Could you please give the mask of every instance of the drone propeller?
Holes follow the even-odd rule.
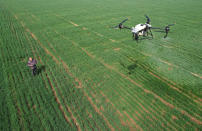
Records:
[[[120,23],[121,24],[122,24],[128,20],[128,18],[127,18]]]
[[[145,23],[150,24],[150,18],[146,15],[144,16],[147,18],[147,22]]]
[[[130,29],[131,31],[131,28],[129,27],[124,26],[125,29]]]
[[[170,26],[174,26],[176,24],[170,24],[165,27],[165,31],[166,35],[163,37],[166,38],[167,37],[168,33],[170,30]]]
[[[116,26],[112,28],[116,28],[123,29],[124,28],[123,23],[127,21],[129,19],[127,18],[125,19],[120,23]]]

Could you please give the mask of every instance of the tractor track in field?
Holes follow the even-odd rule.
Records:
[[[18,122],[20,126],[20,129],[25,131],[25,127],[23,125],[24,122],[23,122],[21,109],[20,109],[16,96],[16,92],[15,91],[11,91],[11,96],[12,94],[13,98],[12,102],[14,106],[16,111],[18,112],[16,113],[17,115]],[[10,76],[8,73],[8,78],[11,78],[15,84],[15,80],[13,76]]]
[[[110,104],[112,107],[112,108],[116,110],[116,113],[119,117],[119,119],[122,125],[125,126],[126,126],[126,122],[123,121],[122,118],[123,120],[123,115],[122,114],[114,105],[107,97],[102,91],[99,91],[99,93],[103,96],[101,97],[105,98],[105,102]],[[94,93],[97,92],[93,87],[94,85],[94,87],[98,86],[97,87],[102,85],[99,83],[97,84],[96,84],[90,85],[91,90],[92,88],[91,93],[95,100],[96,99],[96,95],[95,97]],[[89,85],[91,83],[92,84],[93,82],[88,80],[85,82],[89,82]],[[104,108],[103,110],[101,106],[101,110],[104,111]],[[129,124],[128,127],[130,126]],[[94,91],[96,92],[93,92]]]
[[[133,49],[140,53],[141,54],[145,56],[152,57],[156,60],[159,61],[160,61],[160,62],[172,67],[179,68],[182,70],[187,72],[193,76],[197,77],[201,79],[202,79],[202,76],[199,74],[194,73],[188,70],[183,67],[181,67],[177,65],[171,63],[165,60],[159,59],[161,58],[156,58],[156,57],[150,54],[144,53],[146,52],[139,51],[133,48],[131,49]],[[129,48],[129,46],[123,45],[124,46],[127,48]],[[121,42],[119,41],[118,41],[119,43]]]
[[[31,111],[32,108],[34,111],[34,112],[38,118],[42,126],[42,122],[40,117],[39,116],[39,115],[36,110],[35,106],[31,107],[29,103],[26,98],[25,94],[23,94],[24,99],[29,111]],[[19,42],[20,41],[22,40],[18,37],[17,32],[16,32],[14,27],[12,23],[11,24],[11,28],[14,35],[15,33],[15,36]],[[20,70],[20,74],[23,81],[24,81],[24,76],[23,76],[21,71]],[[44,127],[44,126],[41,127],[45,130],[46,130]],[[37,103],[39,103],[38,100],[37,98]],[[15,16],[16,18],[17,20],[17,16]],[[23,45],[21,44],[20,44],[21,46]],[[17,80],[20,81],[20,80],[21,79]],[[32,101],[31,101],[32,103],[34,102]]]
[[[81,128],[79,124],[73,114],[70,108],[65,104],[65,106],[66,110],[70,113],[71,117],[71,118],[76,126],[78,131],[81,131]],[[58,89],[58,91],[61,97],[62,97],[63,103],[65,103],[65,101],[63,95],[62,95],[60,90]],[[63,116],[65,114],[64,110],[62,108],[64,107],[60,106],[60,108],[63,112]],[[58,60],[57,59],[53,59],[58,65],[59,63],[60,62],[54,60]],[[61,106],[61,104],[59,101],[59,99],[60,98],[56,99],[57,103],[59,102]],[[41,63],[43,63],[40,57],[38,56],[39,59]],[[54,79],[54,84],[55,82],[57,89],[58,87],[57,84]],[[66,115],[65,117],[66,121],[68,119]],[[54,91],[54,96],[56,92],[57,91]],[[48,55],[50,53],[49,51]],[[47,80],[50,81],[50,79]],[[47,77],[47,72],[46,75]],[[52,85],[51,88],[53,87]],[[71,123],[70,124],[72,127]],[[47,49],[46,51],[48,51]],[[51,72],[50,70],[49,72]]]
[[[21,80],[18,76],[17,78],[12,75],[10,76],[8,73],[8,78],[12,79],[12,81],[14,84],[12,88],[15,88],[15,92],[13,89],[11,92],[13,94],[13,98],[14,97],[12,102],[16,102],[14,103],[13,103],[15,108],[17,112],[17,116],[19,121],[20,128],[23,130],[26,130],[24,129],[25,127],[23,125],[24,122],[23,115],[26,114],[26,113],[22,107],[21,109],[19,105],[23,105],[22,104],[21,98],[17,100],[16,89],[17,82],[15,81],[19,81]],[[13,49],[9,46],[5,46],[7,47],[5,48],[7,52],[9,55],[9,57],[11,53],[13,57],[14,54],[15,55],[12,51],[13,50],[9,50],[10,48]],[[15,33],[13,29],[13,25],[11,22],[10,25],[12,32],[16,35],[14,36],[18,39],[16,40],[19,40]],[[15,63],[16,63],[16,60],[14,59],[10,62]],[[27,121],[28,125],[30,125],[30,121]],[[20,69],[18,65],[16,66],[19,70]]]
[[[67,110],[70,114],[73,121],[77,127],[77,130],[80,131],[81,129],[81,128],[79,124],[73,114],[74,113],[70,113],[72,112],[70,108],[65,104],[65,105],[65,106]],[[64,98],[61,93],[61,92],[58,88],[58,92],[59,91],[61,96],[62,96],[63,102],[65,103]],[[53,49],[54,52],[55,51],[56,52],[53,48],[52,47],[49,42],[48,45],[49,45],[51,49]],[[58,64],[60,63],[58,61],[54,61]],[[68,79],[65,77],[64,75],[65,79]],[[55,59],[53,60],[58,60],[56,59]],[[75,87],[76,87],[76,86],[74,83]],[[80,120],[82,121],[81,118]],[[49,72],[51,72],[50,70]],[[47,51],[47,50],[46,49],[46,51]],[[57,85],[57,87],[58,87],[58,86]],[[92,129],[93,129],[93,128],[92,127]]]
[[[57,89],[58,89],[59,94],[61,97],[63,102],[65,106],[67,111],[70,113],[71,117],[71,118],[76,126],[77,127],[77,131],[81,131],[81,128],[79,124],[76,119],[71,110],[67,105],[67,104],[64,103],[66,103],[65,100],[65,99],[62,94],[58,87],[57,82],[54,81],[56,80],[53,80],[55,84]],[[51,74],[53,78],[53,75],[51,71],[49,69],[49,71]]]
[[[82,48],[84,52],[86,52],[88,56],[94,57],[93,56],[93,54],[92,56],[89,52],[88,54],[87,51],[83,48]],[[136,84],[138,83],[132,82]],[[74,45],[76,44],[74,43],[73,43]],[[56,33],[57,33],[57,32],[56,31]]]
[[[143,131],[143,129],[138,125],[137,124],[130,116],[129,114],[128,116],[128,114],[125,110],[124,113],[129,119],[132,123],[134,125],[135,125],[138,130]],[[132,130],[134,130],[133,128]]]
[[[121,73],[121,75],[127,78],[128,79],[134,84],[138,86],[141,86],[142,88],[142,86],[138,84],[128,77]],[[83,48],[81,48],[87,55],[93,58],[95,58],[95,56],[94,56],[88,52]],[[109,66],[109,65],[104,63],[104,65],[111,69],[115,69],[111,66]],[[72,43],[75,45],[76,45],[76,43]],[[58,33],[57,31],[56,33]],[[148,111],[147,110],[147,112],[148,112]]]
[[[25,25],[22,21],[20,22],[23,27],[24,28],[26,32],[30,33],[30,34],[34,40],[36,40],[39,44],[45,51],[48,55],[50,55],[57,64],[59,64],[59,62],[55,56],[51,53],[49,52],[47,48],[42,45],[42,44],[37,38],[29,29],[25,27]],[[102,113],[98,110],[97,110],[96,106],[97,107],[92,101],[91,98],[86,94],[83,94],[89,99],[87,100],[91,100],[91,101],[89,101],[97,113],[102,116],[105,121],[111,130],[115,130],[114,129]],[[56,93],[54,89],[53,91],[53,87],[51,82],[47,74],[46,73],[47,78],[52,89],[57,102],[60,106],[59,106],[61,111],[64,112],[64,109],[63,109],[59,100],[56,96],[58,95]],[[68,67],[62,60],[62,63],[64,67],[64,69],[65,67],[68,74],[69,70],[69,69],[66,68]],[[69,121],[66,116],[64,116],[67,122],[68,121]],[[73,74],[70,74],[70,76],[73,76]]]
[[[126,126],[126,123],[122,121],[121,117],[122,119],[123,117],[123,116],[120,112],[109,99],[105,96],[103,92],[100,91],[99,93],[104,97],[102,98],[105,98],[107,103],[110,103],[114,109],[115,109],[119,116],[120,122],[121,120],[122,125]],[[153,115],[151,115],[150,121],[153,122],[153,120],[151,120],[151,118],[155,120],[155,121],[159,120]],[[151,108],[150,108],[152,112],[152,113],[157,114],[154,110],[153,112]],[[136,117],[133,117],[138,121],[140,120]],[[142,112],[140,113],[144,113],[140,108],[138,109]],[[116,91],[115,91],[118,96],[119,96]],[[170,127],[174,128],[170,125],[169,123]],[[150,113],[148,110],[147,113]],[[131,127],[129,124],[128,127]],[[141,117],[140,115],[139,113],[139,117]],[[91,88],[93,89],[92,86]],[[142,119],[144,118],[140,118]],[[166,120],[165,121],[166,123]],[[128,121],[127,122],[128,124]]]
[[[95,103],[97,103],[97,105],[101,103],[102,102],[98,101],[96,95],[91,91],[90,93],[93,98],[95,99]],[[105,110],[102,105],[99,107],[96,108],[100,111],[97,112],[101,113],[104,113],[104,109]],[[117,124],[115,123],[117,122],[113,122],[115,121],[111,118],[109,118],[113,123],[115,126],[117,130],[121,130]],[[112,126],[111,125],[111,127],[112,127]]]
[[[153,113],[153,114],[152,115],[150,111],[149,113],[145,112],[143,112],[145,111],[141,109],[140,106],[135,107],[139,110],[139,112],[137,111],[132,112],[136,114],[137,114],[139,118],[135,120],[142,119],[140,120],[145,121],[145,115],[146,117],[148,113],[149,115],[150,113],[152,119],[153,119],[151,122],[151,119],[150,119],[150,123],[152,122],[154,122],[152,121],[158,119],[153,115],[154,114],[155,114],[159,117],[160,117],[161,121],[163,120],[164,122],[168,122],[165,118],[159,115],[158,112],[152,112]],[[122,97],[121,96],[121,101],[120,101],[122,104],[123,105],[128,102],[127,101],[127,100]],[[137,98],[133,97],[136,99],[139,101],[141,101],[136,103],[140,104],[138,103],[142,102],[143,103],[141,99],[139,99],[136,97]],[[154,109],[155,108],[157,110],[161,109],[160,108],[156,108],[156,107],[152,105]],[[172,128],[173,131],[175,129],[176,131],[175,127],[171,126],[169,127]],[[119,96],[119,95],[116,91],[115,93]],[[172,124],[176,126],[178,126],[173,123]],[[141,121],[141,123],[145,125],[145,123],[142,123]]]
[[[179,66],[172,64],[166,61],[159,58],[160,59],[156,59],[163,63],[173,67],[179,68]],[[187,70],[181,67],[180,68],[182,69],[194,76],[199,78],[202,79],[202,76],[200,75]],[[190,98],[186,93],[184,93],[177,88],[166,82],[167,85],[169,86],[173,89],[174,89],[180,93],[183,93],[184,95],[189,97]],[[193,94],[192,93],[190,94],[189,92],[189,94],[197,99],[198,100],[194,100],[195,102],[201,105],[201,103],[202,99],[200,98],[199,98]],[[86,52],[88,56],[93,57],[94,57],[93,55],[89,53],[83,48],[81,49],[85,51],[83,52]],[[92,32],[99,36],[101,35],[101,37],[103,37],[105,36],[97,32],[93,31]],[[144,52],[137,51],[146,56],[152,57],[151,56],[153,55],[142,53]],[[115,41],[111,39],[110,40],[110,41],[115,42],[121,43],[121,41]],[[64,18],[58,15],[55,15],[60,18],[61,18],[66,21]],[[89,28],[84,27],[87,31],[88,29]],[[169,81],[172,83],[175,83],[170,80]],[[164,80],[161,82],[165,82]],[[161,78],[160,80],[162,80]]]
[[[72,124],[69,119],[65,112],[63,107],[57,94],[55,89],[54,88],[50,79],[47,73],[45,72],[46,77],[51,88],[53,94],[57,103],[59,108],[63,115],[66,121],[66,122],[70,124],[71,127],[72,125]],[[40,61],[41,62],[42,62],[40,57],[38,57]]]
[[[154,70],[150,69],[148,69],[150,68],[142,64],[136,64],[140,66],[140,67],[144,67],[144,69],[147,69],[151,75],[157,78],[168,85],[170,87],[178,92],[191,99],[190,95],[191,96],[195,98],[196,99],[192,100],[201,105],[201,98],[200,98],[195,95],[191,93],[185,93],[180,90],[183,90],[183,87],[178,86],[176,83],[162,76],[158,76],[154,74],[154,72],[156,73]],[[129,59],[129,60],[133,62],[135,61],[130,58]],[[171,65],[173,65],[167,62],[165,62],[166,64]],[[139,52],[142,54],[145,54],[141,52]],[[171,83],[173,84],[170,84]]]
[[[123,114],[119,111],[121,110],[118,110],[115,106],[109,99],[108,97],[107,99],[107,97],[104,93],[100,91],[99,93],[103,96],[103,99],[104,97],[106,102],[111,104],[112,107],[116,110],[116,114],[120,115],[119,116],[120,121],[124,127],[125,126],[131,127],[130,124],[129,124],[125,121],[122,120],[123,116]],[[135,123],[133,122],[132,122],[136,127],[141,129],[141,127]],[[135,121],[133,119],[127,116],[127,117],[130,121],[132,120]],[[124,113],[126,116],[125,112]]]
[[[168,103],[164,103],[166,102],[164,101],[157,96],[153,94],[153,95],[159,99],[159,100],[167,105],[169,105]],[[152,94],[152,92],[151,92],[147,90],[144,92]],[[109,67],[108,68],[112,69],[113,71],[113,67],[111,66],[105,65]],[[193,118],[191,119],[194,120],[196,122],[202,123],[201,122],[196,120]],[[85,52],[88,52],[84,49],[85,48],[81,49]],[[184,113],[187,115],[190,117],[191,117],[191,115]],[[170,105],[172,108],[173,106]],[[84,50],[85,50],[86,51],[84,51]],[[90,53],[89,52],[89,54],[90,54]]]
[[[152,95],[163,103],[167,106],[173,109],[174,108],[180,112],[181,112],[181,109],[178,108],[166,101],[162,98],[156,94],[144,88],[144,87],[133,80],[131,78],[120,72],[115,68],[113,66],[109,65],[102,60],[103,59],[97,58],[95,56],[88,52],[88,56],[93,56],[95,57],[91,57],[91,58],[96,60],[103,64],[103,65],[109,69],[114,71],[123,77],[128,80],[132,83],[138,87],[141,87],[139,88],[143,89],[144,92]],[[72,42],[73,45],[81,49],[82,51],[87,52],[87,50],[84,51],[82,48],[83,47],[78,46],[80,45],[75,42],[64,36],[56,31],[55,32],[60,35],[64,38]],[[198,120],[192,116],[190,115],[186,112],[185,115],[186,113],[186,117],[187,116],[196,123],[200,125],[201,123],[202,125],[202,122],[199,120]]]
[[[160,59],[160,61],[166,64],[176,66],[174,67],[180,68],[188,72],[192,75],[201,79],[202,79],[202,75],[195,73],[192,72],[186,69],[185,69],[182,67],[172,64],[170,64],[170,63]],[[101,37],[105,37],[105,36],[97,32],[93,31],[90,32],[92,32],[96,34],[96,35]],[[110,38],[106,38],[108,39],[112,42],[122,43],[120,42],[122,41],[117,41]],[[68,21],[66,19],[56,14],[54,15],[57,16],[59,18],[63,19],[64,21]],[[143,55],[151,57],[152,56],[154,55],[147,55],[144,53],[142,53]],[[86,27],[82,27],[85,28],[86,30],[90,30]],[[200,57],[196,55],[194,55],[200,58],[201,60],[202,57]],[[164,46],[160,44],[160,46],[165,47],[165,45]],[[73,24],[75,26],[75,23],[73,22],[74,23],[70,23]],[[79,26],[77,23],[76,25]],[[169,46],[166,47],[167,49],[168,47]],[[188,53],[190,54],[189,51]],[[169,47],[170,49],[170,46]]]
[[[52,92],[54,95],[56,101],[59,107],[59,108],[63,115],[66,121],[66,122],[70,124],[71,127],[72,125],[64,110],[64,109],[60,101],[54,88],[49,77],[48,78],[48,74],[45,72],[46,77],[51,88]],[[30,33],[33,39],[36,39],[36,37],[33,33],[29,32],[30,30],[29,29],[25,29],[26,27],[22,25],[25,30],[25,31],[29,31],[27,32]],[[43,63],[39,55],[38,56],[39,60],[42,65]],[[33,50],[33,46],[32,49],[33,54],[37,53]],[[28,38],[26,39],[29,39],[27,35],[26,34],[25,32],[26,37]],[[76,126],[78,125],[76,124],[75,124]],[[80,129],[79,127],[78,129]],[[46,87],[47,89],[47,86]]]
[[[99,108],[96,108],[96,105],[91,102],[90,102],[93,107],[97,113],[103,117],[107,124],[108,123],[107,125],[111,128],[112,128],[112,127],[108,121],[105,117],[105,116],[101,114],[102,113],[97,110]],[[88,100],[92,99],[86,95],[88,94],[84,95],[88,98]],[[61,60],[62,63],[65,64],[65,68],[66,67],[66,63],[65,63]],[[61,59],[60,56],[59,57],[58,55],[59,59]],[[56,53],[56,52],[55,51],[55,53]],[[80,81],[80,83],[81,83],[81,82]]]
[[[175,65],[172,64],[166,61],[162,60],[159,58],[159,61],[170,66],[175,66],[173,67],[179,68],[179,66]],[[187,70],[181,67],[182,69],[188,72],[194,76],[199,78],[202,79],[202,75],[201,77],[200,75]],[[168,84],[171,88],[176,89],[177,89],[178,92],[182,93],[187,96],[189,96],[185,93],[184,93],[177,88],[173,86],[168,83],[165,84]],[[193,97],[197,98],[197,100],[193,100],[196,102],[201,104],[202,99],[201,99],[196,96],[192,94],[190,95],[195,96]],[[83,52],[87,52],[85,53],[91,57],[95,57],[93,55],[89,53],[83,48],[81,49],[85,51]],[[103,37],[105,36],[97,32],[93,31],[92,32],[101,37]],[[153,55],[142,53],[144,52],[139,52],[142,54],[146,56],[150,56],[150,57]],[[56,16],[63,19],[63,20],[68,21],[66,20],[65,20],[66,19],[56,14]],[[113,42],[119,42],[119,43],[122,41],[118,41],[110,40]],[[87,30],[89,29],[85,27],[82,28],[85,28]],[[170,81],[173,83],[175,82]],[[164,79],[163,82],[165,82]],[[161,78],[160,80],[162,80]]]
[[[89,126],[93,129],[93,128],[90,123],[88,119],[85,120],[87,121]],[[75,119],[72,119],[76,122],[74,123],[78,123],[76,121],[76,119],[73,115],[72,113],[72,117]],[[77,113],[77,118],[81,119],[79,120],[82,121],[83,121],[78,114]],[[79,107],[78,102],[76,105],[78,109]],[[62,94],[61,95],[64,101],[64,99],[65,99]],[[69,109],[68,107],[67,110],[71,111],[70,107]],[[64,74],[64,78],[67,79],[65,75]],[[75,111],[73,112],[76,112],[74,108],[71,108]],[[98,128],[100,127],[95,126]],[[78,97],[77,94],[76,97]],[[95,125],[97,124],[95,123],[94,121]],[[81,130],[80,128],[79,130]],[[62,73],[62,72],[61,71],[61,73]],[[73,104],[73,103],[72,102],[72,104]],[[67,105],[66,106],[67,108]],[[79,126],[79,123],[78,124]]]
[[[178,88],[173,85],[169,84],[167,81],[155,74],[151,72],[149,72],[151,75],[164,82],[170,87],[178,92],[182,94],[188,98],[191,99],[191,97],[185,93],[183,92]],[[197,104],[202,105],[201,100],[202,99],[195,100],[197,99],[192,100],[195,101]]]
[[[113,127],[107,119],[100,110],[93,102],[93,100],[86,94],[87,93],[83,91],[84,95],[85,96],[86,96],[88,100],[91,104],[97,113],[101,116],[102,116],[102,117],[105,121],[108,126],[111,130],[111,131],[115,131],[114,127]]]

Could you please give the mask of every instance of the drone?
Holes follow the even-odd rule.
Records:
[[[164,32],[167,34],[163,37],[166,38],[168,34],[168,33],[170,30],[170,26],[172,26],[175,24],[170,24],[166,26],[163,28],[156,27],[152,27],[150,18],[146,15],[145,16],[147,20],[145,24],[138,24],[134,27],[130,27],[132,28],[123,25],[123,23],[125,23],[128,19],[128,18],[123,20],[123,21],[116,26],[112,28],[119,29],[127,29],[131,30],[132,36],[134,40],[138,41],[139,37],[141,36],[145,37],[147,36],[148,38],[149,34],[152,38],[153,40],[153,35],[151,29],[157,29],[161,30],[157,32]]]

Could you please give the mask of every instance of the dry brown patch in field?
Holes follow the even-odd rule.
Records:
[[[197,124],[200,125],[202,124],[202,122],[191,115],[189,114],[185,111],[180,109],[169,103],[163,99],[159,96],[150,91],[145,89],[147,93],[148,91],[149,94],[153,94],[154,97],[158,99],[163,103],[172,109],[174,108],[179,111],[183,114],[189,117],[190,119],[191,120]]]
[[[141,114],[137,111],[135,111],[136,114],[141,118],[142,118]]]
[[[156,98],[158,99],[163,103],[169,107],[173,109],[174,107],[175,106],[171,104],[166,101],[159,96],[152,92],[146,89],[144,89],[145,92],[151,94]]]
[[[147,53],[139,52],[142,54],[146,56],[147,56],[151,57],[152,55]]]
[[[99,108],[95,105],[90,97],[84,92],[84,94],[87,98],[90,103],[96,112],[101,116],[102,116],[109,128],[113,131],[115,131],[115,130],[112,125],[111,125],[107,119],[102,113]]]
[[[82,85],[78,78],[74,77],[72,73],[70,71],[69,73],[69,68],[66,63],[62,60],[60,56],[58,56],[58,57],[63,65],[64,68],[67,73],[72,77],[73,77],[78,84],[77,86],[74,82],[75,87],[80,88],[82,88]],[[44,46],[43,45],[31,31],[29,31],[34,39],[37,41],[38,41],[38,42],[42,48],[46,51],[47,54],[51,56],[54,61],[59,65],[60,63],[54,55]]]
[[[167,82],[169,80],[165,80],[165,79],[158,76],[151,72],[149,72],[151,75],[166,83],[168,86],[182,94],[187,97],[191,99],[192,99],[190,96],[184,93],[178,88],[172,85]],[[195,102],[201,104],[198,100],[194,100]],[[169,81],[170,82],[175,85],[176,85],[176,83]]]
[[[133,116],[138,122],[139,120],[139,119],[134,113]]]
[[[70,121],[67,116],[65,112],[64,111],[63,107],[59,99],[53,86],[47,74],[46,75],[46,76],[48,80],[48,82],[51,87],[53,93],[55,97],[57,104],[58,102],[59,108],[63,114],[64,117],[67,122],[70,123],[71,127],[72,125],[70,122]],[[38,42],[48,55],[52,56],[53,60],[58,64],[59,64],[59,62],[52,53],[49,52],[48,49],[43,46],[37,38],[30,30],[25,27],[25,25],[21,25],[23,26],[25,30],[31,34],[32,38],[33,38]],[[79,125],[76,121],[76,120],[71,111],[69,107],[66,106],[67,110],[70,112],[71,116],[71,117],[73,120],[75,124],[76,125],[78,130],[80,131],[81,130]],[[40,58],[41,57],[39,57],[41,64],[42,62]],[[20,23],[22,24],[22,22]]]
[[[83,30],[87,30],[87,28],[83,27],[82,28]]]
[[[174,69],[172,67],[168,67],[168,71],[170,71]]]
[[[117,72],[117,68],[116,70],[113,66],[111,66],[105,63],[104,62],[102,59],[98,59],[103,65],[110,69],[115,71],[125,78],[132,82],[134,84],[138,86],[139,87],[143,88],[143,87],[134,81],[130,78],[123,74],[118,71]],[[144,89],[144,91],[149,93],[153,95],[154,97],[158,99],[163,103],[171,108],[174,108],[174,106],[163,99],[154,93],[148,90]],[[74,41],[72,41],[73,45],[78,46]],[[167,64],[172,65],[172,64],[166,62]],[[181,109],[176,108],[179,110]],[[63,35],[62,36],[65,38]],[[179,66],[174,66],[177,67]],[[163,62],[165,62],[164,60]]]
[[[125,126],[130,126],[126,124],[123,120],[123,115],[121,113],[115,106],[107,97],[102,91],[100,91],[101,95],[105,98],[106,103],[110,103],[115,110],[116,110],[116,114],[118,114],[120,120],[122,125]]]
[[[115,51],[118,51],[122,48],[114,48]]]
[[[138,130],[143,131],[143,129],[130,117],[126,111],[124,111],[124,113],[129,119],[132,123],[134,126],[135,124],[135,126]]]
[[[59,108],[63,115],[66,121],[66,122],[70,123],[71,127],[72,126],[70,121],[67,116],[66,113],[65,113],[60,101],[54,88],[47,74],[46,75],[46,76],[48,80],[48,82],[51,87],[51,89],[54,95],[55,99],[59,106]]]
[[[76,27],[80,26],[79,25],[71,21],[68,22],[70,23]]]
[[[82,48],[81,48],[86,54],[92,58],[95,58],[95,56],[88,52],[86,49]]]
[[[36,109],[36,105],[32,105],[34,106],[31,108]]]
[[[76,126],[77,127],[77,131],[81,131],[81,128],[79,124],[73,114],[70,108],[66,105],[65,104],[66,108],[70,114],[71,116],[71,118]]]
[[[97,32],[93,31],[95,34],[101,37],[103,37],[103,35]]]
[[[146,113],[151,113],[140,103],[138,103],[141,107]]]
[[[174,120],[178,120],[178,118],[174,115],[172,115],[172,119]]]
[[[170,66],[174,66],[174,65],[166,61],[159,58],[159,61],[166,64]],[[177,65],[176,67],[178,67]]]
[[[104,110],[103,106],[100,106],[100,110],[104,111]]]
[[[110,39],[108,39],[112,42],[116,42],[116,40]]]
[[[89,118],[93,118],[91,113],[87,112],[89,111],[87,109],[86,112]]]
[[[198,74],[191,72],[190,71],[191,74],[201,79],[202,79],[202,76],[201,76]]]
[[[71,117],[71,118],[76,126],[78,131],[81,131],[80,125],[78,123],[72,112],[70,108],[65,104],[65,106],[68,112],[70,113]],[[67,121],[68,119],[68,117],[67,117],[61,104],[59,99],[58,99],[56,95],[57,95],[55,90],[51,90],[53,91],[56,98],[56,102],[61,105],[59,106],[61,111],[63,112],[63,115],[66,115],[64,116]],[[64,103],[64,98],[61,94],[60,92],[60,94],[62,97]],[[42,63],[40,56],[39,58],[40,62]],[[47,74],[46,75],[48,79],[48,81],[50,81]],[[71,126],[71,123],[70,124]]]
[[[16,19],[17,21],[18,19],[18,18],[16,14],[14,14],[14,16]]]

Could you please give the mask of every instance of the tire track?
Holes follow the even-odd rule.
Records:
[[[180,112],[182,111],[185,112],[185,111],[178,108],[166,101],[162,98],[156,94],[146,89],[141,85],[133,80],[131,78],[120,72],[115,68],[114,67],[107,64],[101,59],[100,58],[96,58],[95,56],[88,52],[87,56],[88,55],[89,56],[93,56],[95,57],[91,57],[91,58],[96,60],[103,64],[103,65],[109,69],[114,71],[123,77],[128,80],[135,85],[140,88],[143,89],[144,92],[152,95],[159,100],[164,104],[169,107],[173,109],[174,109],[174,108]],[[195,118],[186,112],[185,115],[193,120],[193,122],[194,122],[199,125],[202,124],[202,122],[199,120]],[[77,43],[71,40],[70,40],[66,37],[61,34],[60,35],[57,31],[56,33],[57,33],[67,40],[72,42],[73,44],[74,45],[79,48],[85,52],[88,50],[86,50],[84,51],[81,46],[80,48]]]
[[[25,30],[27,32],[31,35],[34,40],[36,40],[45,51],[49,56],[51,56],[54,61],[58,64],[59,64],[59,62],[55,56],[51,53],[50,53],[48,49],[44,46],[43,45],[31,31],[27,28],[26,28],[24,23],[22,22],[20,22],[23,27]],[[110,129],[113,130],[114,130],[114,129],[102,113],[98,113],[100,112],[97,110],[95,109],[97,109],[95,104],[93,103],[91,102],[93,101],[89,101],[98,114],[100,114],[106,122]],[[57,95],[55,91],[49,78],[47,74],[46,75],[48,80],[51,87],[52,88],[53,88],[52,90],[56,98],[56,101],[57,101],[62,112],[64,112],[64,110],[61,105],[61,103],[58,98],[59,97],[56,97]],[[63,65],[67,72],[68,74],[69,70],[67,67],[68,67],[64,61],[61,61]],[[89,99],[87,100],[91,100],[91,98],[86,95],[88,94],[83,94]],[[71,74],[70,72],[70,76],[73,76],[72,72]],[[66,115],[65,118],[66,119],[67,119]],[[78,79],[79,78],[75,79],[78,80]],[[81,83],[79,80],[80,84],[81,84]]]

